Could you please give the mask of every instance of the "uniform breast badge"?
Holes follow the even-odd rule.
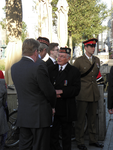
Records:
[[[64,80],[64,86],[67,86],[67,80]]]
[[[97,63],[96,62],[97,68],[100,68],[99,64]]]
[[[53,84],[54,84],[55,86],[56,82],[55,80]]]

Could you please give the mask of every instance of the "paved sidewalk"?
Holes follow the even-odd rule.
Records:
[[[89,150],[113,150],[113,115],[111,115],[108,113],[107,104],[107,93],[104,93],[105,104],[106,108],[106,133],[105,140],[103,141],[99,141],[104,144],[104,147],[102,148],[98,148],[91,146],[89,146],[89,143],[88,139],[85,140],[85,144],[88,149]],[[76,142],[72,142],[72,150],[79,150],[77,147]]]
[[[110,119],[107,131],[104,143],[104,148],[101,150],[113,150],[113,115],[111,115],[111,119]]]
[[[102,148],[98,148],[91,146],[89,146],[89,142],[87,138],[85,141],[85,144],[88,150],[113,150],[113,115],[110,116],[111,118],[109,121],[107,129],[106,136],[104,141],[99,141],[104,144],[104,147]],[[72,141],[72,150],[79,150],[77,147],[75,140],[73,143]]]

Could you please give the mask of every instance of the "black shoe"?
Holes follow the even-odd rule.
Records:
[[[87,150],[87,147],[83,144],[76,146],[81,150]]]
[[[103,148],[105,146],[101,143],[97,142],[95,143],[91,143],[88,145],[98,147],[100,148]]]

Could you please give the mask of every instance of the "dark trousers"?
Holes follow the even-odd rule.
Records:
[[[87,111],[88,121],[88,125],[89,139],[89,143],[93,143],[97,142],[96,137],[95,139],[96,131],[96,118],[97,106],[97,102],[89,102],[77,101],[77,108],[78,120],[76,122],[75,133],[77,145],[85,144],[84,143],[84,133],[85,117]]]
[[[19,140],[20,138],[19,146],[19,150],[49,150],[50,148],[50,127],[42,128],[27,128],[21,127],[20,130],[20,135]]]
[[[55,115],[54,118],[53,127],[51,129],[51,150],[60,150],[59,137],[59,132],[61,128],[62,138],[62,144],[63,150],[71,150],[71,136],[72,126],[72,122],[67,122],[66,117],[62,116]]]

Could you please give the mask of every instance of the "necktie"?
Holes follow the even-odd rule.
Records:
[[[61,72],[62,70],[62,66],[61,66],[59,71]]]
[[[92,60],[93,59],[89,58],[90,63],[92,64]]]

